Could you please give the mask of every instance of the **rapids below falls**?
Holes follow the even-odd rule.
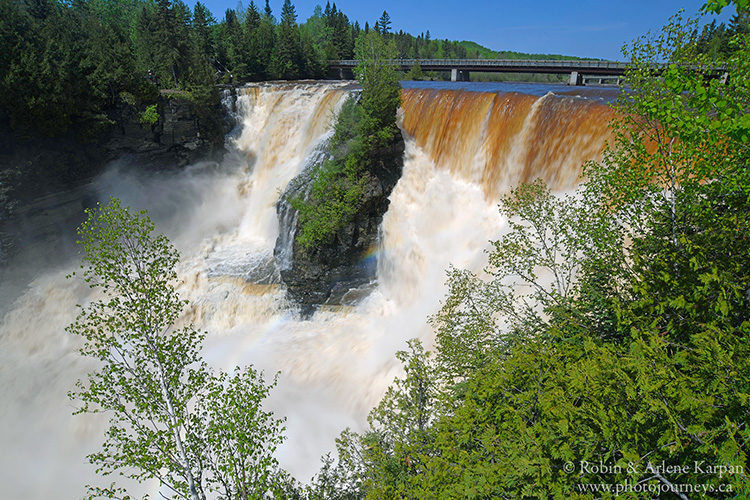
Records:
[[[399,121],[406,143],[404,168],[381,224],[377,252],[367,258],[377,260],[377,282],[370,294],[353,307],[322,308],[309,319],[302,319],[280,285],[259,285],[248,280],[248,272],[270,258],[280,230],[275,206],[284,187],[318,155],[331,135],[336,113],[352,90],[345,82],[309,83],[250,84],[226,99],[239,124],[227,138],[228,153],[221,164],[197,164],[166,176],[113,165],[89,186],[100,201],[116,195],[133,208],[148,209],[160,232],[165,233],[181,252],[179,294],[190,302],[182,320],[208,332],[203,355],[212,367],[226,369],[251,364],[265,372],[267,381],[280,371],[279,382],[265,406],[287,420],[286,441],[277,453],[282,466],[305,483],[320,467],[320,456],[334,449],[334,439],[346,426],[362,431],[368,411],[377,403],[392,380],[402,372],[394,354],[412,337],[422,338],[429,346],[434,338],[426,319],[437,311],[446,292],[445,273],[450,265],[480,272],[486,264],[488,243],[502,234],[505,222],[497,211],[498,198],[520,182],[541,178],[560,193],[577,185],[583,162],[599,157],[609,134],[607,124],[613,113],[602,100],[558,95],[423,87],[404,89]],[[79,265],[73,258],[41,272],[0,312],[0,497],[12,499],[77,498],[85,492],[85,484],[108,484],[107,479],[97,479],[85,456],[100,446],[107,418],[95,415],[71,416],[74,407],[65,394],[95,366],[77,352],[79,340],[63,331],[76,315],[76,304],[84,304],[94,296],[81,280],[64,278]],[[143,488],[156,494],[157,485],[144,483]]]

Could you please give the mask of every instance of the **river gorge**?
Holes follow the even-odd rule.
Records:
[[[445,294],[445,272],[451,266],[482,272],[489,242],[502,233],[505,223],[497,210],[498,199],[518,184],[542,177],[557,192],[569,190],[579,182],[583,162],[599,158],[610,135],[608,124],[613,112],[601,95],[569,96],[564,86],[495,88],[479,85],[409,85],[403,89],[399,122],[405,142],[403,173],[390,194],[388,209],[378,230],[377,244],[361,262],[374,268],[375,280],[343,304],[322,305],[309,317],[303,316],[277,280],[267,278],[281,232],[276,202],[288,183],[319,156],[331,134],[334,117],[353,89],[345,82],[255,84],[225,95],[226,112],[234,114],[237,126],[226,138],[227,152],[221,162],[200,162],[176,171],[144,173],[116,162],[85,188],[88,197],[104,201],[114,195],[133,208],[148,209],[158,228],[181,250],[179,294],[190,303],[181,320],[209,332],[203,356],[213,367],[227,369],[252,363],[270,378],[280,371],[279,383],[267,402],[268,408],[287,419],[287,440],[277,453],[281,464],[302,482],[318,471],[320,456],[332,450],[335,437],[346,427],[361,430],[367,414],[401,370],[394,354],[412,337],[430,344],[433,334],[427,322]],[[65,395],[93,366],[77,353],[77,341],[63,330],[76,316],[76,304],[85,304],[95,296],[78,278],[65,279],[79,264],[68,259],[47,266],[0,309],[6,312],[0,322],[0,440],[4,445],[0,473],[8,498],[70,498],[80,495],[95,475],[84,457],[99,446],[106,421],[96,415],[71,416],[74,406]],[[155,492],[159,487],[151,484],[143,487]]]

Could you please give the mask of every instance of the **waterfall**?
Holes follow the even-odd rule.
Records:
[[[181,252],[179,293],[190,302],[182,320],[208,332],[203,356],[213,367],[225,369],[252,363],[270,378],[281,371],[279,384],[267,402],[268,408],[287,419],[287,441],[277,453],[283,466],[303,482],[319,469],[319,456],[333,449],[335,436],[347,426],[361,430],[370,407],[375,405],[400,369],[393,354],[410,338],[419,337],[430,343],[433,335],[425,320],[438,309],[445,292],[445,269],[450,265],[479,271],[486,263],[485,248],[502,232],[504,223],[497,210],[497,198],[517,183],[540,176],[562,191],[576,184],[582,162],[598,157],[608,136],[606,124],[612,113],[601,103],[567,97],[419,89],[404,90],[400,121],[407,140],[403,175],[391,194],[389,209],[382,222],[380,244],[376,254],[378,282],[373,291],[354,306],[319,310],[310,320],[301,320],[278,282],[278,268],[290,256],[273,251],[280,232],[276,204],[287,184],[322,153],[332,131],[333,117],[350,92],[341,84],[324,83],[256,84],[237,91],[238,133],[228,139],[234,151],[221,166],[197,165],[170,177],[146,177],[115,168],[94,182],[100,200],[114,194],[134,208],[146,208]],[[8,498],[71,498],[82,494],[86,483],[101,484],[85,461],[85,454],[97,450],[107,421],[99,416],[71,416],[74,405],[65,398],[73,383],[95,367],[77,354],[78,341],[63,331],[76,315],[76,306],[95,298],[79,280],[64,278],[77,264],[37,277],[0,320],[0,475]],[[155,485],[142,485],[154,495]],[[294,235],[281,235],[287,244]]]
[[[542,98],[513,92],[501,94],[482,92],[424,89],[408,89],[403,92],[403,129],[415,138],[417,146],[425,151],[437,168],[449,170],[455,176],[481,185],[488,199],[495,198],[512,186],[541,177],[555,190],[571,189],[578,182],[583,162],[598,158],[609,135],[607,125],[613,114],[613,109],[597,101],[575,98],[561,98],[549,93]]]

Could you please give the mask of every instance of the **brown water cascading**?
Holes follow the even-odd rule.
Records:
[[[542,178],[554,189],[562,190],[571,188],[578,182],[584,161],[599,159],[610,133],[608,124],[613,114],[612,108],[602,102],[576,98],[560,97],[550,94],[540,97],[516,93],[497,93],[456,90],[407,89],[402,92],[403,130],[415,139],[417,146],[426,151],[437,167],[456,173],[465,179],[482,184],[486,197],[493,198],[520,183]]]

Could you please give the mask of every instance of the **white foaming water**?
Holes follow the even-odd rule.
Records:
[[[356,308],[318,312],[309,320],[300,320],[277,285],[253,285],[241,278],[246,269],[269,259],[279,232],[275,204],[287,183],[304,168],[305,160],[330,133],[331,119],[346,97],[346,91],[336,84],[255,85],[238,97],[238,110],[242,120],[241,134],[234,140],[239,153],[223,168],[195,167],[176,177],[146,179],[116,169],[99,180],[101,194],[114,194],[134,208],[149,208],[158,225],[182,251],[180,294],[191,302],[184,319],[209,332],[203,355],[213,367],[224,369],[250,364],[264,370],[268,378],[281,371],[279,384],[267,402],[268,408],[287,419],[287,441],[278,454],[282,465],[305,482],[319,469],[319,456],[333,449],[335,436],[347,426],[361,430],[367,413],[401,369],[393,355],[412,337],[433,340],[425,319],[436,310],[445,292],[444,277],[448,265],[481,270],[489,240],[498,237],[504,223],[483,187],[450,170],[436,167],[430,156],[408,137],[403,175],[391,194],[389,210],[384,218],[378,260],[378,285]],[[99,484],[84,456],[99,448],[106,422],[91,416],[71,416],[73,406],[64,395],[93,365],[77,354],[77,340],[63,332],[76,313],[75,304],[91,300],[91,292],[77,280],[64,280],[65,270],[37,278],[0,323],[0,443],[0,478],[7,498],[72,498],[81,495],[87,482]]]

